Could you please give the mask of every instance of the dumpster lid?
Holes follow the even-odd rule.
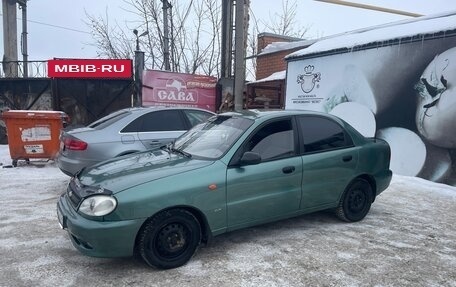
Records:
[[[7,119],[18,118],[22,119],[27,118],[53,119],[55,119],[68,118],[68,117],[65,112],[61,111],[55,111],[35,110],[7,110],[0,114],[0,119]]]

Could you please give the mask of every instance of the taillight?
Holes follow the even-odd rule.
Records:
[[[82,150],[86,150],[88,145],[86,142],[77,139],[69,138],[65,138],[64,141],[65,148],[71,150],[77,150],[81,151]]]

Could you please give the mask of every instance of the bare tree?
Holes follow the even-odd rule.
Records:
[[[251,29],[249,29],[248,50],[248,55],[255,55],[257,52],[257,35],[262,32],[268,32],[280,35],[304,39],[308,33],[311,27],[310,25],[306,26],[299,25],[296,20],[297,14],[297,0],[290,1],[288,0],[282,0],[281,5],[281,11],[270,14],[268,22],[257,18],[254,13],[250,10],[251,18]]]
[[[218,77],[220,73],[221,17],[221,0],[169,0],[172,7],[169,11],[170,43],[170,66],[172,71],[210,75]],[[136,39],[132,31],[136,28],[140,34],[147,31],[147,35],[139,38],[140,49],[145,51],[147,69],[163,69],[164,65],[163,4],[161,0],[124,0],[124,10],[136,20],[119,24],[116,20],[109,19],[108,9],[103,16],[88,15],[86,23],[91,30],[94,41],[93,45],[97,47],[100,57],[115,58],[132,58],[134,54]],[[248,58],[257,55],[257,35],[261,32],[270,32],[287,36],[302,38],[308,33],[309,27],[299,26],[296,21],[297,11],[297,0],[282,0],[282,10],[270,15],[269,21],[257,20],[252,12],[246,13],[249,34],[246,43],[246,54]],[[256,67],[254,58],[247,66],[247,78],[254,78]]]
[[[275,34],[299,38],[304,38],[308,32],[311,26],[302,26],[298,25],[296,20],[297,12],[297,1],[295,0],[291,1],[287,0],[282,0],[281,5],[281,11],[271,14],[268,22],[262,21],[262,23],[267,30]]]
[[[177,72],[198,73],[209,75],[218,76],[220,52],[218,48],[220,44],[220,5],[217,0],[171,0],[168,15],[170,30],[169,36],[170,48],[170,66],[172,70]],[[164,28],[162,2],[158,0],[125,0],[125,11],[134,16],[137,20],[129,23],[110,25],[108,13],[103,17],[99,16],[87,15],[88,20],[86,24],[90,27],[95,42],[93,44],[98,48],[100,56],[112,58],[132,58],[135,47],[136,39],[132,32],[136,28],[140,33],[147,31],[147,35],[139,38],[141,50],[145,51],[146,59],[146,67],[152,69],[164,69],[164,40],[163,26]]]
[[[269,15],[269,21],[257,19],[253,12],[251,11],[249,35],[247,42],[247,58],[249,61],[247,65],[246,74],[247,74],[246,78],[255,79],[256,64],[256,60],[255,56],[259,53],[257,39],[258,34],[264,32],[268,32],[280,35],[304,39],[310,29],[310,26],[302,26],[297,23],[297,0],[281,0],[281,10]]]
[[[95,42],[94,44],[98,49],[98,56],[104,58],[110,58],[114,59],[125,58],[132,58],[134,53],[131,39],[128,38],[120,26],[116,23],[111,27],[108,17],[108,12],[106,9],[105,17],[89,15],[86,11],[87,19],[86,23],[91,27],[91,33]]]

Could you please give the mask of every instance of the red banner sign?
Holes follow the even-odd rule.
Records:
[[[56,59],[54,60],[48,60],[48,77],[53,78],[132,78],[132,60],[128,59]]]
[[[216,86],[217,80],[215,77],[180,73],[175,73],[163,71],[151,70],[146,70],[143,74],[142,102],[144,106],[179,106],[196,107],[216,112],[216,108],[215,104],[216,98]]]

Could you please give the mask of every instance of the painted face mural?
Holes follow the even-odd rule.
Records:
[[[441,54],[437,55],[424,71],[419,81],[415,86],[419,96],[418,101],[416,120],[417,128],[421,135],[434,145],[446,148],[456,148],[456,57],[456,47],[447,50]]]

